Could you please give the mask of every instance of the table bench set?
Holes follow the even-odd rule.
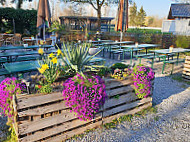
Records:
[[[36,51],[32,51],[12,52],[6,52],[6,50],[5,48],[9,48],[7,47],[0,47],[0,64],[3,65],[3,68],[0,68],[0,76],[4,75],[8,75],[20,73],[30,72],[36,70],[39,66],[37,59],[38,60],[39,60],[43,57],[41,56],[40,56],[38,52],[39,46],[28,46],[27,49],[33,49],[37,49]],[[105,60],[102,58],[94,57],[93,59],[93,63],[103,63]],[[49,50],[44,50],[44,55],[47,55],[51,53],[56,53],[57,51],[56,49],[53,49]],[[10,49],[6,49],[8,50],[14,49],[26,49],[25,47],[20,46],[18,47],[10,47]],[[52,47],[54,47],[50,45],[45,45],[43,46],[39,47],[41,48],[48,49]]]
[[[153,48],[159,47],[162,45],[156,44],[147,44],[131,45],[127,45],[133,43],[133,41],[114,42],[108,42],[104,41],[104,42],[96,44],[93,45],[97,46],[102,49],[102,55],[104,58],[105,51],[106,49],[108,53],[109,51],[109,58],[111,58],[111,54],[114,60],[114,54],[121,54],[122,56],[122,60],[126,59],[125,58],[125,53],[128,52],[130,53],[130,63],[132,66],[132,61],[133,57],[137,58],[139,60],[139,64],[141,64],[141,60],[142,58],[151,60],[151,66],[153,69],[154,65],[154,62],[156,58],[163,62],[162,73],[164,73],[165,65],[168,64],[172,64],[172,67],[171,74],[173,73],[174,65],[185,61],[184,59],[180,59],[179,56],[180,53],[190,52],[190,49],[174,48],[172,52],[168,49],[154,50],[150,50],[148,53],[148,49]],[[143,50],[143,49],[147,50],[143,53],[139,52]],[[133,55],[134,52],[136,52],[136,55]],[[170,59],[171,57],[171,61]]]
[[[161,46],[157,44],[147,44],[131,45],[127,45],[133,43],[133,41],[114,42],[110,40],[101,40],[97,41],[89,41],[95,46],[97,46],[102,49],[102,55],[104,58],[104,53],[106,49],[109,54],[109,58],[111,58],[111,54],[114,60],[114,54],[121,54],[124,61],[125,57],[125,53],[128,52],[130,53],[130,63],[132,66],[132,61],[133,57],[137,58],[139,60],[139,64],[141,64],[141,60],[142,58],[151,60],[151,66],[153,69],[154,62],[156,58],[159,58],[159,61],[163,61],[162,73],[164,73],[164,69],[166,64],[172,64],[172,69],[171,74],[172,74],[174,66],[174,64],[177,64],[181,62],[184,62],[184,59],[180,59],[179,56],[180,53],[190,52],[190,49],[174,48],[172,52],[168,49],[154,50],[149,50],[149,53],[148,50],[150,48],[155,48]],[[38,51],[37,51],[39,48],[38,44],[33,46],[27,46],[29,47],[20,46],[0,47],[0,65],[4,65],[2,66],[5,67],[0,69],[0,76],[3,75],[7,75],[22,72],[26,72],[36,70],[38,66],[37,59],[41,59],[40,58]],[[40,47],[45,49],[44,54],[46,55],[51,53],[55,53],[57,50],[53,49],[49,50],[48,49],[54,46],[48,45],[44,45]],[[7,52],[5,51],[12,50],[16,50],[18,49],[28,49],[31,51],[17,52],[19,51],[11,52]],[[101,62],[101,63],[105,61],[105,59],[95,57],[94,63],[95,62]],[[141,53],[140,51],[142,50],[145,49],[145,53]],[[133,55],[134,52],[136,52],[136,55]],[[172,60],[169,60],[171,56]],[[174,59],[175,55],[177,57]]]

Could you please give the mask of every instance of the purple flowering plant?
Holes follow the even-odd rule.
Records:
[[[3,80],[0,84],[0,107],[3,111],[3,113],[5,116],[12,117],[13,115],[13,108],[12,103],[13,95],[15,95],[23,93],[26,89],[26,88],[25,84],[22,83],[14,77],[10,78],[7,78]]]
[[[96,113],[99,112],[100,107],[104,104],[106,96],[108,96],[106,94],[104,80],[103,80],[98,76],[88,76],[88,75],[84,77],[82,75],[78,74],[72,78],[67,79],[63,85],[64,86],[63,95],[65,101],[66,106],[70,107],[71,108],[71,112],[74,112],[77,117],[81,120],[87,121],[88,120],[92,120],[95,116]]]
[[[132,74],[135,88],[135,92],[138,98],[145,98],[149,96],[150,94],[151,96],[151,86],[152,88],[151,80],[154,79],[154,72],[152,68],[141,65],[138,65],[133,68],[133,72]]]

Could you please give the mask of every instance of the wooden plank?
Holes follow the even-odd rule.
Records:
[[[17,109],[20,110],[18,109],[22,109],[26,108],[40,105],[56,101],[63,100],[63,97],[61,92],[57,92],[59,93],[55,93],[44,95],[30,97],[20,98],[17,99],[17,105],[18,103]]]
[[[17,110],[16,97],[17,96],[13,95],[13,104],[14,118],[14,122],[12,123],[13,125],[13,127],[18,138],[19,133],[18,135],[18,128],[17,117],[18,113]]]
[[[116,106],[117,105],[130,102],[135,100],[138,99],[136,95],[134,94],[136,93],[131,92],[130,93],[120,96],[119,99],[114,98],[110,99],[107,99],[105,102],[105,103],[103,107],[105,109]]]
[[[134,82],[132,80],[128,79],[129,80],[124,80],[120,81],[116,80],[116,81],[110,83],[106,82],[105,85],[106,83],[106,89],[111,89],[112,88],[124,86],[132,84]]]
[[[43,139],[44,138],[58,134],[74,128],[76,128],[76,130],[79,129],[75,127],[82,126],[85,124],[89,124],[87,123],[93,122],[93,120],[91,121],[82,121],[78,119],[77,119],[69,122],[67,122],[59,126],[56,126],[52,128],[48,129],[44,131],[40,131],[36,132],[33,134],[26,137],[24,137],[21,139],[19,140],[22,142],[31,142]],[[100,114],[95,120],[100,120],[101,118]]]
[[[29,116],[36,116],[44,114],[51,112],[62,110],[68,108],[65,104],[65,102],[61,102],[57,103],[45,106],[32,109],[29,109],[24,111],[18,112],[18,117]]]
[[[74,113],[72,113],[68,110],[66,111],[64,111],[66,112],[58,115],[57,115],[45,118],[37,121],[33,121],[28,123],[22,124],[19,125],[19,134],[22,135],[32,132],[37,131],[37,130],[52,126],[66,122],[77,118],[74,115]]]
[[[148,102],[151,102],[152,100],[152,98],[150,97],[146,98],[143,98],[145,99],[140,100],[130,103],[125,104],[121,106],[119,106],[115,108],[113,108],[109,110],[103,112],[103,117],[105,117],[118,113],[126,110],[131,109],[140,105],[144,104]]]
[[[189,72],[190,70],[190,64],[184,64],[185,69],[186,68],[189,68]]]
[[[183,71],[183,74],[187,76],[190,76],[190,73]]]
[[[185,68],[185,66],[183,70],[189,72],[190,72],[190,69],[189,68]]]
[[[190,56],[186,56],[186,60],[190,60]]]
[[[182,77],[188,80],[190,80],[190,76],[182,75]]]
[[[98,122],[93,123],[84,127],[79,128],[68,132],[64,133],[59,136],[55,137],[50,138],[52,139],[44,140],[44,142],[60,142],[65,140],[75,135],[81,134],[82,133],[89,129],[96,128],[100,126],[101,124],[102,126],[102,121],[98,121]]]
[[[106,91],[108,96],[110,97],[124,93],[132,92],[134,90],[132,86],[125,86],[111,90]]]
[[[103,125],[107,123],[109,123],[115,119],[125,115],[132,115],[142,110],[152,106],[152,103],[150,102],[148,103],[143,105],[139,107],[135,108],[131,110],[128,110],[124,112],[111,116],[104,118],[103,119]]]
[[[189,60],[185,60],[185,64],[190,64],[190,61]]]

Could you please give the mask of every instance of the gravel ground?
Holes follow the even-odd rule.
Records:
[[[173,80],[171,77],[166,77],[157,74],[155,81],[155,88],[153,96],[153,102],[158,109],[158,113],[149,113],[144,117],[133,117],[132,122],[124,122],[119,125],[115,128],[109,129],[99,128],[94,131],[87,134],[82,138],[78,138],[75,140],[69,140],[74,141],[80,142],[78,141],[87,142],[91,141],[98,142],[174,142],[178,141],[183,142],[189,142],[190,138],[190,85],[186,85]]]
[[[99,128],[87,134],[82,138],[73,139],[68,141],[77,141],[88,142],[92,141],[97,142],[174,142],[178,141],[183,142],[189,142],[190,140],[190,85],[185,84],[174,80],[167,74],[162,75],[161,73],[162,63],[156,63],[155,66],[156,77],[155,80],[153,98],[153,104],[157,107],[158,111],[157,113],[149,113],[144,117],[133,117],[132,122],[123,122],[116,127],[111,129]],[[6,135],[5,128],[6,118],[0,115],[0,142]],[[106,65],[110,65],[114,63],[118,62],[118,60],[111,60],[106,57]],[[146,60],[143,60],[143,64],[151,66]],[[181,66],[179,66],[175,69],[179,69],[181,72]],[[0,77],[0,82],[3,78],[5,77]],[[169,70],[166,69],[166,72],[169,72]],[[129,63],[129,60],[126,62]],[[133,61],[136,62],[136,60]]]

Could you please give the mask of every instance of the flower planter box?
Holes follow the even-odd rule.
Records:
[[[183,78],[184,78],[188,80],[190,80],[190,56],[187,56],[185,62],[183,70],[183,76],[182,74]]]
[[[114,119],[120,116],[130,114],[134,114],[152,105],[152,100],[151,96],[147,98],[142,99],[138,99],[135,94],[132,86],[133,82],[131,78],[121,81],[113,79],[105,79],[106,87],[107,92],[108,96],[105,103],[102,107],[94,120],[90,121],[81,121],[77,118],[75,116],[65,104],[63,100],[62,93],[60,92],[44,95],[37,94],[31,95],[21,95],[14,98],[14,110],[17,115],[16,116],[14,125],[19,141],[25,142],[40,141],[59,141],[67,139],[75,135],[82,133],[88,129],[91,129],[112,121]]]

